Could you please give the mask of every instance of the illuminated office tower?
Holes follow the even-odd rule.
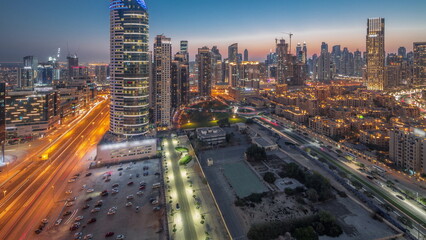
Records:
[[[385,26],[385,22],[384,18],[369,18],[367,24],[367,32],[366,41],[367,59],[366,57],[367,65],[367,88],[370,90],[383,90],[386,88],[385,83],[384,69],[385,65],[385,38],[384,34]]]
[[[21,88],[31,88],[33,87],[37,77],[38,63],[38,61],[36,57],[32,56],[27,56],[23,58],[24,62],[24,67],[20,70],[18,78],[18,87]]]
[[[413,42],[414,62],[414,84],[417,85],[425,85],[426,83],[426,42],[415,42],[414,44]]]
[[[211,94],[212,78],[212,54],[209,48],[208,47],[198,48],[198,53],[196,57],[196,61],[198,68],[198,88],[199,96],[210,96]]]
[[[154,75],[153,73],[154,81],[154,97],[155,101],[154,108],[154,118],[157,129],[165,130],[171,127],[171,72],[172,52],[171,39],[166,37],[162,35],[158,35],[155,40],[154,47]]]
[[[180,43],[180,52],[182,55],[183,53],[185,57],[184,60],[187,63],[189,63],[189,58],[188,45],[188,41],[186,40],[182,40]]]
[[[111,93],[110,116],[110,132],[120,137],[128,138],[146,135],[149,129],[149,57],[148,46],[149,42],[148,29],[149,29],[147,8],[143,0],[111,0],[110,5],[110,55]]]
[[[328,50],[328,45],[324,41],[321,46],[321,54],[317,59],[314,68],[314,79],[320,82],[329,82],[331,81],[333,77],[332,72],[332,60],[331,55]]]

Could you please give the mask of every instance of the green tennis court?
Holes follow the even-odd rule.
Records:
[[[228,180],[232,186],[238,197],[243,198],[253,193],[260,193],[268,191],[267,187],[262,183],[259,179],[244,162],[238,162],[236,163],[230,163],[223,166],[225,175]]]

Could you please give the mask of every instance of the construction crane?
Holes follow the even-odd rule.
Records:
[[[294,34],[290,32],[289,33],[287,32],[280,32],[288,35],[289,35],[289,41],[290,39],[289,43],[290,47],[289,45],[290,48],[289,53],[290,55],[291,53],[292,46],[291,48],[292,45],[291,43],[292,41],[292,37]]]

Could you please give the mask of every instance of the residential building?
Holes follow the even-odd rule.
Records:
[[[370,90],[383,90],[387,88],[385,84],[385,22],[384,18],[370,18],[367,22],[367,34],[366,38],[367,58],[367,88]]]

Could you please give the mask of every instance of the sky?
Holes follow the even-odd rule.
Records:
[[[309,56],[319,52],[321,42],[326,42],[331,46],[338,44],[352,51],[359,49],[364,52],[367,18],[373,17],[384,17],[386,22],[385,33],[386,52],[396,52],[399,46],[405,46],[408,51],[412,50],[412,42],[426,41],[426,0],[309,0],[301,1],[291,0],[146,0],[150,17],[150,48],[153,44],[153,38],[158,34],[162,34],[173,39],[173,51],[177,53],[179,40],[189,40],[191,59],[193,59],[198,47],[217,45],[223,56],[227,57],[227,46],[235,42],[239,44],[239,52],[243,52],[246,47],[249,52],[250,60],[264,60],[269,52],[274,46],[276,37],[288,39],[287,31],[293,33],[292,46],[293,52],[297,42],[307,42]],[[60,47],[62,52],[60,61],[64,61],[68,52],[79,56],[81,62],[109,62],[109,0],[0,0],[0,62],[21,62],[23,57],[29,55],[37,56],[40,61],[47,60],[48,56],[54,56]]]

